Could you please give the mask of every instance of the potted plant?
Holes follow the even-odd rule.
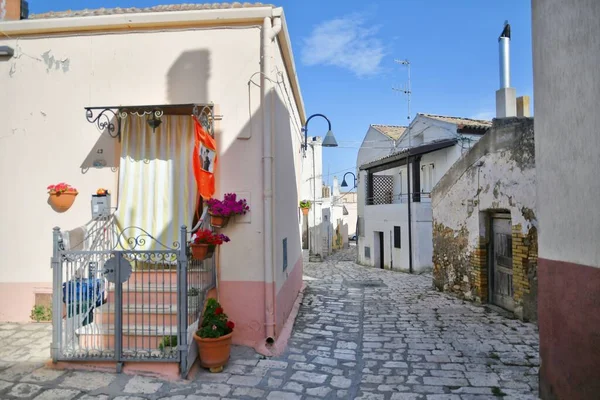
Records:
[[[224,195],[224,200],[214,199],[209,199],[207,202],[209,215],[211,216],[211,226],[218,228],[224,228],[227,224],[231,216],[236,215],[241,215],[246,214],[249,210],[246,199],[237,199],[236,193],[229,193]]]
[[[303,200],[301,201],[300,201],[299,205],[302,211],[303,215],[308,215],[311,206],[311,202],[308,200]]]
[[[193,258],[197,260],[203,260],[212,256],[216,246],[231,241],[228,237],[222,234],[218,234],[208,229],[200,229],[192,235],[190,245]]]
[[[192,312],[197,313],[199,308],[199,299],[200,291],[196,288],[193,287],[188,290],[188,313]]]
[[[210,368],[211,372],[220,372],[229,359],[230,354],[231,340],[235,324],[229,319],[216,299],[212,298],[207,301],[200,327],[194,334],[194,339],[198,346],[200,360],[200,364],[206,368]]]
[[[68,210],[72,205],[78,192],[75,188],[65,183],[59,183],[59,184],[47,186],[49,197],[48,202],[55,211],[60,212],[64,212]]]
[[[160,342],[158,346],[161,351],[166,353],[170,353],[176,351],[177,347],[177,336],[172,335],[174,336],[164,336]]]

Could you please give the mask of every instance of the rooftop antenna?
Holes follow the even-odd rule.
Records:
[[[396,63],[407,66],[408,77],[407,84],[405,85],[401,88],[394,88],[393,86],[392,90],[400,92],[406,95],[407,95],[408,111],[407,117],[407,121],[410,121],[410,115],[411,93],[412,95],[411,88],[411,78],[410,71],[411,65],[409,60],[395,60]]]

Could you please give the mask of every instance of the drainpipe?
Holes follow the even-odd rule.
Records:
[[[266,17],[263,22],[263,28],[261,34],[261,88],[263,131],[263,197],[264,231],[264,253],[265,311],[266,343],[273,344],[275,336],[275,321],[274,310],[275,306],[276,284],[274,259],[273,194],[273,114],[273,99],[271,98],[272,82],[270,78],[271,70],[271,55],[272,43],[282,27],[281,17],[277,17],[273,19]]]
[[[406,160],[407,170],[407,182],[408,202],[407,206],[408,214],[408,243],[409,249],[408,247],[409,253],[409,273],[413,273],[413,268],[412,245],[412,226],[411,199],[412,195],[411,188],[411,181],[410,174],[411,176],[410,159],[409,153],[408,151]]]

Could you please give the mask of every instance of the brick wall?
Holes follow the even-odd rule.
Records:
[[[476,301],[482,303],[486,303],[488,298],[488,241],[483,237],[479,237],[476,248],[472,253],[470,258],[471,262],[470,262],[472,281],[472,289],[474,292]]]
[[[537,255],[537,231],[533,226],[526,235],[522,233],[522,226],[519,224],[512,227],[512,237],[513,241],[512,245],[513,259],[513,280],[515,307],[515,313],[519,318],[527,320],[537,320]]]

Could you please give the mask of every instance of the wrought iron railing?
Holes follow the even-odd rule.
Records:
[[[68,232],[61,232],[59,228],[54,228],[53,275],[53,330],[52,361],[116,361],[118,371],[126,361],[180,362],[181,374],[185,377],[198,354],[191,336],[196,329],[207,293],[216,283],[215,257],[202,261],[190,259],[189,239],[191,234],[185,226],[180,229],[180,242],[166,245],[144,230],[136,227],[119,228],[113,216],[91,221],[86,225]],[[208,216],[205,212],[196,229],[207,224]]]

